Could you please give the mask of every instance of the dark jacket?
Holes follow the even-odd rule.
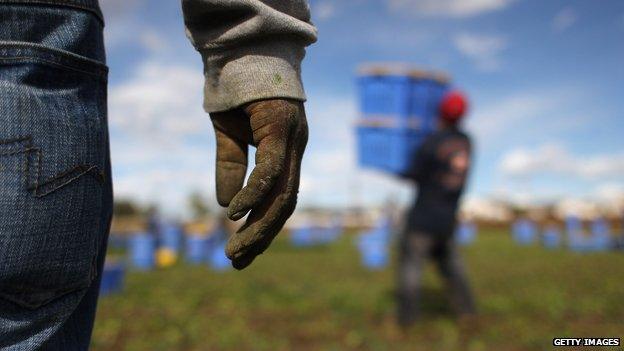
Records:
[[[415,181],[418,186],[418,192],[416,200],[409,214],[408,223],[410,231],[424,232],[440,236],[451,236],[455,227],[458,204],[464,188],[470,167],[471,159],[471,142],[469,136],[457,129],[446,129],[434,133],[426,138],[414,157],[412,164],[406,176]]]

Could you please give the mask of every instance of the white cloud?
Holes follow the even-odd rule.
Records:
[[[560,145],[551,143],[542,145],[535,148],[520,148],[512,150],[505,154],[500,163],[500,169],[505,175],[515,177],[526,177],[538,175],[550,174],[561,175],[570,178],[590,179],[591,180],[621,177],[624,173],[624,152],[587,156],[576,155]]]
[[[161,52],[166,50],[170,47],[168,42],[156,31],[152,29],[144,29],[140,34],[138,39],[141,45],[148,50],[154,53]]]
[[[159,203],[167,213],[181,214],[185,213],[186,197],[190,191],[198,190],[212,194],[214,187],[214,138],[208,115],[202,109],[202,90],[203,78],[200,67],[183,67],[152,62],[145,62],[138,66],[134,75],[121,84],[111,87],[109,97],[109,116],[111,131],[111,147],[116,193],[119,197],[129,197],[145,202]]]
[[[594,191],[595,197],[599,199],[602,199],[610,201],[619,201],[624,200],[624,183],[613,181],[602,183],[597,185]]]
[[[578,14],[573,8],[567,7],[559,11],[555,16],[552,21],[552,25],[553,29],[557,32],[562,32],[568,29],[576,23],[578,19]]]
[[[419,16],[453,17],[458,18],[469,17],[504,9],[516,0],[388,0],[388,6],[391,11],[399,13],[408,13]]]
[[[155,28],[145,24],[142,15],[143,8],[146,4],[146,0],[104,0],[100,1],[106,24],[104,31],[104,36],[107,49],[111,50],[120,45],[129,44],[142,47],[151,53],[158,53],[170,48],[170,43],[166,40],[166,36]],[[178,28],[180,37],[183,37],[183,27]]]
[[[203,77],[200,68],[161,64],[153,62],[146,62],[137,66],[135,75],[122,84],[112,87],[109,95],[111,122],[112,127],[122,130],[131,135],[140,139],[157,143],[177,142],[191,135],[203,135],[208,129],[209,120],[207,115],[201,110],[202,100]]]
[[[336,15],[337,11],[336,5],[334,3],[327,1],[320,2],[313,8],[312,13],[320,20],[327,20],[332,18]]]
[[[540,127],[541,134],[553,132],[558,133],[565,131],[575,131],[592,123],[592,117],[578,113],[575,109],[576,105],[570,105],[570,101],[581,101],[586,96],[583,92],[571,87],[554,87],[545,89],[525,90],[507,95],[497,95],[488,100],[479,99],[475,100],[470,115],[467,119],[467,127],[476,138],[478,144],[492,150],[498,147],[504,142],[519,135],[536,135],[534,131],[536,126]],[[570,106],[563,110],[562,106]]]
[[[508,42],[505,37],[498,35],[479,34],[469,33],[461,33],[456,35],[453,39],[454,44],[456,48],[460,53],[474,62],[478,69],[485,71],[495,71],[501,69],[501,61],[500,56],[501,52],[507,48]]]

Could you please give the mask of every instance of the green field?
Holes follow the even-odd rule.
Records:
[[[103,298],[100,303],[93,340],[93,350],[454,350],[550,350],[553,336],[624,337],[624,253],[575,254],[564,250],[550,251],[537,247],[515,246],[504,232],[482,232],[475,244],[463,250],[481,314],[476,320],[458,321],[448,307],[442,286],[432,266],[428,267],[423,295],[423,319],[406,333],[396,327],[394,321],[394,274],[392,268],[372,273],[360,267],[352,236],[347,236],[332,246],[295,250],[283,236],[245,272],[214,273],[206,268],[183,265],[148,273],[130,273],[123,293]]]

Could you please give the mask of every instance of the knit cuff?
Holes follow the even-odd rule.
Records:
[[[305,46],[292,41],[280,41],[229,50],[205,50],[201,51],[204,63],[205,83],[204,109],[209,113],[229,110],[253,101],[280,98],[287,98],[304,101],[306,99],[301,79],[301,62],[305,54]]]

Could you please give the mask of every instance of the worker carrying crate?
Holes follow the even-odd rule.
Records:
[[[407,211],[402,233],[399,238],[397,286],[397,317],[401,326],[408,327],[418,318],[422,270],[425,259],[430,259],[436,263],[449,288],[449,295],[458,314],[469,317],[475,313],[475,304],[456,242],[457,212],[471,164],[471,138],[460,129],[460,122],[467,109],[467,101],[461,93],[449,90],[449,79],[441,75],[401,68],[377,67],[364,68],[359,78],[362,115],[358,126],[359,160],[361,165],[403,177],[418,187],[417,195],[411,208]]]
[[[423,71],[396,65],[366,65],[359,68],[357,81],[359,90],[361,116],[358,121],[356,129],[357,137],[358,161],[360,166],[396,175],[405,174],[416,151],[424,138],[435,130],[443,98],[451,91],[449,77],[443,73]]]

